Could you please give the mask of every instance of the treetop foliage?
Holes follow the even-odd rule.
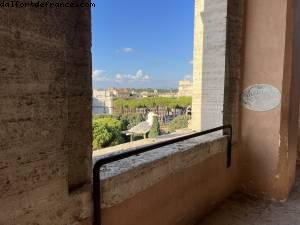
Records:
[[[173,120],[171,122],[169,126],[169,131],[172,132],[176,131],[177,129],[181,129],[189,127],[188,126],[188,122],[191,118],[190,116],[182,115],[183,116],[178,116]]]
[[[122,123],[119,120],[111,118],[94,118],[92,122],[93,134],[93,149],[99,149],[124,143],[124,140],[121,134],[122,127]]]
[[[177,98],[167,97],[149,97],[147,98],[124,99],[118,99],[114,100],[114,105],[115,109],[120,110],[123,108],[135,109],[140,108],[146,108],[150,109],[156,107],[166,107],[170,109],[175,108],[185,108],[191,105],[192,103],[192,97],[181,97]]]

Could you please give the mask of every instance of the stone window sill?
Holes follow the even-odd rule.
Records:
[[[182,142],[176,143],[145,153],[115,162],[104,166],[101,170],[101,178],[102,208],[109,208],[121,203],[124,201],[133,197],[137,194],[149,188],[165,178],[180,171],[198,164],[220,153],[226,152],[227,141],[227,137],[217,134],[212,134],[186,140]],[[120,152],[112,149],[107,152],[107,154],[101,153],[102,150],[94,152],[93,161],[95,162],[102,157]],[[159,140],[150,139],[149,142],[154,142]],[[224,169],[226,166],[226,162],[224,159]],[[121,149],[127,146],[121,146]]]

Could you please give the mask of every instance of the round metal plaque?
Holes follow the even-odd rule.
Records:
[[[281,102],[281,92],[275,87],[271,85],[265,84],[256,84],[249,87],[243,91],[242,96],[242,102],[245,107],[249,109],[254,111],[258,111],[262,112],[271,110],[277,107]]]

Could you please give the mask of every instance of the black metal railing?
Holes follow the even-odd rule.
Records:
[[[93,170],[93,190],[94,212],[94,225],[101,225],[101,198],[100,175],[100,170],[103,165],[107,164],[127,158],[156,149],[162,147],[179,142],[204,135],[222,130],[228,130],[228,133],[224,134],[228,136],[227,149],[227,168],[231,167],[231,160],[232,148],[231,150],[232,142],[232,125],[226,125],[211,129],[182,136],[164,141],[144,146],[138,147],[134,149],[105,157],[102,158],[95,163]]]

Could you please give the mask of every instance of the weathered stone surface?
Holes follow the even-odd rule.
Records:
[[[224,124],[231,124],[234,130],[233,134],[233,138],[234,142],[238,142],[240,133],[240,109],[239,111],[240,103],[240,92],[242,76],[243,68],[243,50],[244,32],[245,10],[245,0],[228,0],[227,32],[226,43],[226,65],[225,69],[226,73],[225,78],[224,106],[223,119]]]
[[[107,165],[102,172],[102,220],[103,224],[116,225],[188,225],[195,224],[202,216],[207,214],[217,204],[236,190],[237,186],[238,170],[237,164],[236,149],[234,147],[232,165],[230,168],[226,168],[226,156],[227,142],[226,137],[216,135],[199,138],[196,138],[162,148],[125,160]]]
[[[220,0],[197,0],[195,4],[195,20],[194,53],[193,84],[193,94],[192,119],[191,128],[195,130],[203,130],[212,128],[223,124],[224,87],[225,77],[226,41],[227,13],[228,1]]]
[[[86,8],[65,9],[32,9],[0,8],[0,50],[1,54],[0,59],[0,224],[13,225],[33,224],[38,225],[58,225],[91,224],[91,189],[89,184],[91,179],[91,52],[90,10]]]
[[[149,188],[160,181],[168,177],[185,169],[186,168],[194,166],[220,153],[226,152],[227,138],[217,135],[209,135],[201,137],[195,138],[175,144],[157,149],[146,153],[106,165],[101,170],[102,190],[102,208],[109,208],[121,203],[126,200]],[[95,161],[102,157],[94,157]],[[226,160],[224,160],[224,169],[226,166]]]
[[[190,127],[195,130],[203,130],[226,124],[232,124],[234,131],[234,140],[238,140],[239,102],[239,96],[240,82],[242,67],[242,51],[244,7],[244,0],[197,0],[195,3],[195,19],[194,42],[194,57],[193,80],[194,78],[193,96],[192,121]]]

